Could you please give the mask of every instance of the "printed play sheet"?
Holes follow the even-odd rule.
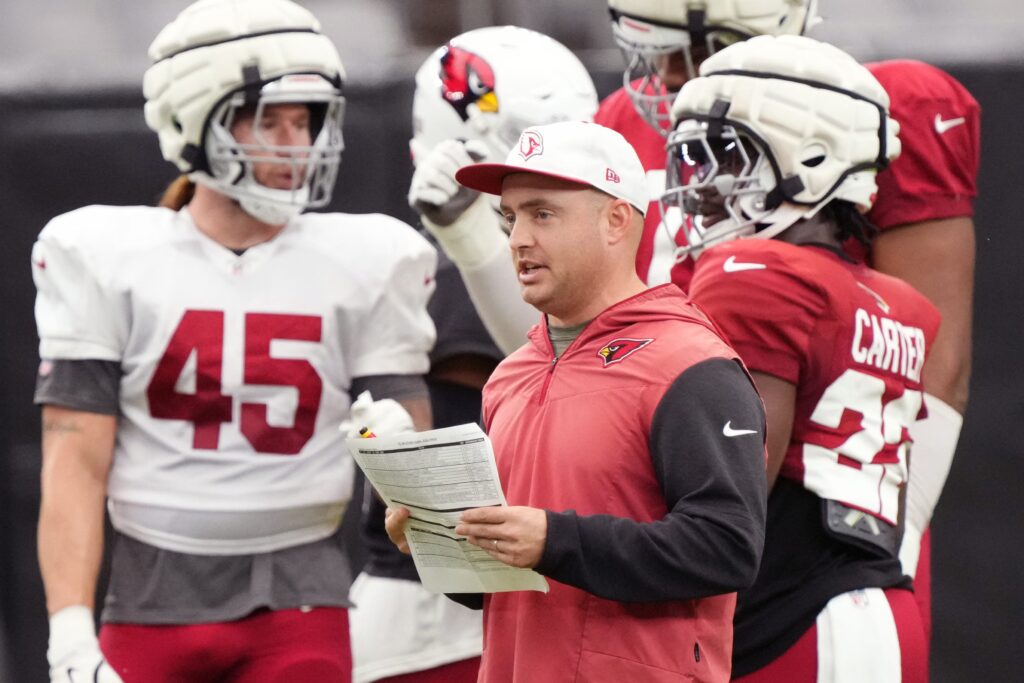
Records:
[[[372,485],[389,507],[405,507],[412,513],[406,527],[406,535],[422,583],[427,590],[440,593],[473,593],[524,590],[549,590],[545,578],[531,570],[514,568],[499,562],[454,533],[461,511],[471,508],[506,505],[489,439],[475,423],[430,431],[349,439],[347,445],[356,462]]]

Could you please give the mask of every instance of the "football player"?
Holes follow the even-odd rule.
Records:
[[[519,298],[505,234],[495,206],[486,198],[455,183],[454,171],[474,158],[504,158],[524,126],[566,119],[590,119],[597,107],[596,91],[582,64],[567,48],[546,36],[520,27],[485,27],[463,33],[433,52],[417,71],[412,115],[413,129],[410,150],[416,169],[408,197],[433,239],[441,245],[436,289],[428,308],[439,332],[427,378],[436,427],[478,421],[481,408],[480,391],[498,361],[524,341],[523,332],[536,322],[537,312]],[[422,589],[412,559],[396,550],[384,531],[384,504],[368,491],[361,524],[369,561],[353,586],[351,619],[355,682],[386,681],[455,683],[476,681],[482,644],[481,614]],[[478,301],[487,329],[473,307]]]
[[[409,191],[409,203],[450,259],[455,263],[483,322],[500,349],[507,354],[524,344],[526,331],[537,322],[537,312],[520,298],[505,232],[502,228],[495,200],[457,184],[453,176],[460,166],[486,159],[503,160],[525,127],[555,122],[591,120],[598,106],[595,87],[583,64],[567,48],[547,36],[517,27],[490,27],[464,33],[433,54],[419,70],[413,109],[414,136],[410,146],[416,167]]]
[[[684,0],[680,3],[660,0],[609,0],[613,35],[626,60],[622,87],[602,101],[594,121],[619,131],[633,145],[647,170],[652,203],[645,220],[644,238],[637,259],[638,274],[650,284],[658,284],[672,280],[685,289],[692,271],[691,260],[676,266],[676,247],[686,244],[686,230],[680,230],[684,219],[674,208],[663,216],[659,201],[665,186],[665,138],[669,131],[670,108],[678,91],[687,80],[696,76],[700,63],[711,54],[727,45],[761,34],[799,34],[816,21],[816,0]]]
[[[975,254],[975,228],[972,216],[980,154],[980,106],[960,83],[936,67],[917,61],[895,60],[865,64],[890,95],[892,117],[901,123],[902,155],[878,176],[878,195],[869,217],[880,230],[865,257],[875,269],[907,281],[927,297],[942,313],[942,323],[924,371],[928,419],[915,423],[911,432],[917,456],[908,491],[907,525],[901,555],[905,572],[915,579],[915,597],[920,605],[929,641],[931,633],[931,581],[929,524],[952,464],[967,404],[971,364],[971,340]],[[854,256],[860,256],[857,244],[847,244]]]
[[[901,555],[906,573],[915,577],[915,592],[930,636],[930,542],[926,532],[953,459],[967,402],[971,360],[971,335],[975,231],[972,218],[980,149],[978,104],[962,85],[943,71],[921,62],[902,60],[866,64],[890,96],[892,117],[902,124],[903,155],[877,176],[878,196],[868,218],[881,231],[869,249],[851,240],[846,246],[855,257],[863,258],[877,270],[906,280],[938,307],[944,320],[925,370],[929,418],[914,425],[913,436],[919,454],[908,490],[907,528]],[[594,120],[621,132],[634,146],[648,171],[654,198],[664,186],[664,151],[668,105],[684,82],[695,75],[701,61],[722,47],[757,34],[800,34],[818,22],[817,0],[686,0],[678,3],[659,0],[609,0],[613,31],[627,61],[622,88],[604,100]],[[670,280],[687,289],[694,261],[687,257],[687,241],[700,242],[700,224],[679,230],[684,221],[677,208],[668,206],[663,215],[652,205],[638,259],[638,271],[651,284]]]
[[[768,518],[764,556],[755,585],[740,594],[736,612],[733,675],[738,681],[927,681],[927,651],[922,620],[898,557],[910,463],[910,426],[926,413],[921,375],[941,320],[937,309],[907,283],[869,268],[843,250],[848,239],[867,245],[875,230],[865,216],[876,198],[876,173],[900,154],[899,124],[890,117],[887,92],[868,70],[837,48],[800,36],[760,36],[726,48],[704,60],[699,77],[684,84],[671,111],[677,126],[670,135],[665,202],[693,217],[702,234],[689,294],[717,323],[751,370],[765,403],[768,419]],[[726,423],[723,433],[741,439],[744,432]]]
[[[91,206],[54,218],[40,234],[32,254],[41,358],[36,401],[43,405],[43,464],[38,549],[50,617],[49,661],[51,681],[348,681],[351,677],[347,614],[350,565],[334,536],[350,497],[354,469],[337,426],[349,413],[350,397],[365,390],[399,399],[420,428],[430,426],[429,402],[423,378],[435,332],[425,306],[432,289],[436,253],[412,227],[382,215],[302,214],[329,202],[342,152],[343,70],[337,51],[310,13],[289,0],[198,0],[163,29],[149,48],[153,64],[144,78],[145,121],[159,136],[162,154],[182,171],[158,208]],[[112,568],[98,641],[93,626],[93,599],[102,550],[105,502],[114,526]]]

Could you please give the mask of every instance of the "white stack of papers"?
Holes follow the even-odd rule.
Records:
[[[439,593],[485,593],[524,590],[548,591],[547,581],[533,570],[513,568],[492,558],[489,554],[453,533],[462,511],[473,508],[506,505],[489,439],[475,423],[430,431],[349,439],[347,445],[356,462],[385,503],[392,508],[406,507],[411,513],[405,532],[422,583],[428,591]]]

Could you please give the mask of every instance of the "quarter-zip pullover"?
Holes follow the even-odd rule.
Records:
[[[530,341],[501,364],[484,390],[484,421],[493,441],[499,472],[508,502],[548,510],[548,533],[543,557],[536,569],[551,579],[551,593],[498,593],[485,598],[485,652],[480,681],[544,683],[650,681],[725,681],[729,679],[735,591],[753,582],[764,538],[765,493],[764,408],[736,354],[702,313],[674,286],[653,288],[606,309],[587,325],[556,361],[543,321],[530,332]]]

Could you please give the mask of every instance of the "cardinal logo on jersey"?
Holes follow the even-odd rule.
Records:
[[[543,138],[540,133],[533,130],[527,130],[522,133],[519,142],[519,154],[524,160],[524,161],[535,155],[539,155],[543,154]]]
[[[442,96],[455,110],[463,121],[468,121],[468,107],[472,104],[476,104],[480,112],[491,113],[499,111],[499,104],[495,91],[495,79],[493,69],[484,59],[473,53],[449,44],[445,49],[440,60],[441,66],[440,77],[442,84]]]
[[[652,342],[654,339],[644,339],[618,338],[608,343],[598,351],[598,355],[603,359],[604,367],[617,363],[623,360]]]

